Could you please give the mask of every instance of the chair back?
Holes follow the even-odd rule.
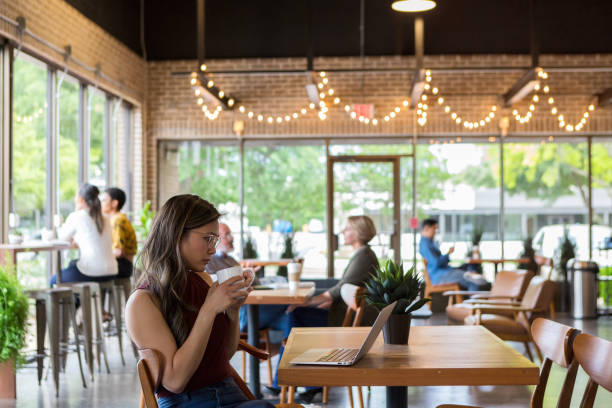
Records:
[[[360,326],[365,309],[365,300],[364,295],[366,289],[353,284],[347,283],[342,285],[341,290],[341,296],[347,307],[347,311],[342,326],[345,327],[355,327]]]
[[[428,273],[427,265],[428,265],[427,261],[424,257],[423,259],[424,269],[423,275],[424,273],[425,281],[427,286],[431,286],[433,285],[431,281],[430,277]]]
[[[573,348],[576,360],[584,370],[590,377],[581,403],[580,408],[589,408],[593,407],[597,389],[599,385],[608,391],[612,392],[612,354],[612,342],[587,334],[579,334],[574,342]]]
[[[528,283],[534,275],[530,272],[525,270],[518,270],[510,271],[502,270],[497,275],[491,289],[490,294],[491,297],[507,297],[517,299],[521,299],[527,287]]]
[[[578,364],[574,358],[573,349],[573,344],[576,337],[580,332],[579,330],[544,318],[536,318],[531,327],[532,338],[544,357],[542,364],[539,383],[536,387],[531,399],[531,408],[540,408],[543,406],[544,396],[552,364],[554,362],[564,368],[568,369],[558,400],[557,408],[569,408],[578,369]]]
[[[552,258],[548,258],[540,255],[535,255],[534,260],[538,267],[537,269],[537,273],[538,275],[542,275],[543,271],[543,267],[547,267],[548,269],[546,276],[547,279],[550,279],[554,267],[554,263]]]
[[[554,292],[554,283],[551,281],[540,276],[535,276],[530,281],[521,302],[521,306],[525,308],[534,309],[545,311],[553,298]]]
[[[161,381],[162,375],[162,360],[163,356],[158,351],[151,349],[143,349],[139,350],[140,360],[138,361],[137,368],[142,390],[142,394],[147,408],[157,408],[158,406],[155,395],[155,391],[158,387]]]

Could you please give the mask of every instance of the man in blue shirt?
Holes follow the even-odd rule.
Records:
[[[450,247],[449,253],[443,256],[438,246],[433,240],[438,228],[438,222],[434,219],[425,219],[422,224],[421,237],[419,248],[419,252],[423,258],[427,261],[427,271],[433,284],[450,283],[458,283],[465,290],[489,290],[491,286],[481,275],[476,274],[466,271],[463,266],[459,268],[453,268],[449,266],[449,255],[454,252],[454,247]]]

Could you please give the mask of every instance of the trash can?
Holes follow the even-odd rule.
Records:
[[[597,308],[598,286],[597,282],[598,270],[598,264],[592,261],[581,261],[574,259],[568,260],[567,269],[571,277],[571,290],[572,296],[571,300],[572,308],[572,316],[578,319],[593,318],[597,317]]]

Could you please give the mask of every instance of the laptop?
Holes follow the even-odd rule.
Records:
[[[383,327],[394,309],[396,302],[394,302],[382,309],[370,331],[359,349],[345,348],[314,348],[308,350],[290,361],[290,364],[311,365],[349,366],[354,364],[358,361],[370,350]]]

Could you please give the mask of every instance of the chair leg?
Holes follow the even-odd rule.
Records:
[[[84,345],[85,357],[90,373],[92,382],[94,379],[94,365],[93,350],[92,343],[93,345],[91,298],[91,292],[89,286],[83,286],[80,290],[80,295],[83,328],[84,336]]]
[[[362,387],[360,386],[357,387],[358,393],[359,408],[364,408],[364,405],[362,391]]]
[[[281,386],[280,400],[279,403],[281,404],[285,403],[285,401],[287,397],[287,386]]]
[[[36,298],[35,304],[36,312],[36,322],[37,358],[37,372],[38,384],[41,385],[42,375],[44,367],[43,360],[44,360],[45,352],[44,343],[45,343],[46,319],[46,310],[45,301]]]
[[[322,403],[327,403],[328,401],[329,388],[328,386],[324,386],[323,388],[322,397]]]
[[[271,358],[268,358],[267,361],[268,370],[268,374],[269,386],[271,387],[273,386],[273,382],[272,367]]]
[[[110,371],[107,356],[107,352],[105,342],[103,326],[102,317],[102,305],[100,295],[100,291],[98,291],[93,297],[94,317],[96,329],[96,333],[95,337],[96,341],[96,350],[98,367],[101,372],[100,355],[100,351],[102,352],[107,373],[110,374]]]
[[[125,361],[123,353],[122,329],[121,307],[118,292],[116,286],[113,284],[111,287],[111,294],[110,303],[112,303],[116,329],[117,331],[117,336],[119,347],[119,351],[123,367],[125,365]]]
[[[60,359],[62,373],[66,371],[65,370],[67,360],[67,356],[69,348],[69,330],[71,318],[70,315],[70,309],[65,302],[66,301],[61,300],[60,309],[60,325],[61,329],[60,334]],[[77,333],[75,330],[75,336]]]
[[[354,408],[354,403],[353,399],[352,388],[351,386],[347,386],[348,395],[349,403],[351,408]]]
[[[293,404],[294,403],[295,391],[296,387],[294,386],[290,386],[289,389],[288,402],[289,404]]]
[[[50,293],[45,303],[48,322],[47,326],[49,341],[49,351],[51,362],[51,366],[56,393],[57,398],[59,395],[59,370],[60,366],[59,345],[60,331],[59,322],[60,318],[59,301],[56,293]]]
[[[529,346],[529,342],[524,342],[524,347],[525,345],[526,352],[529,358],[532,362],[534,361],[532,353]]]
[[[535,349],[537,355],[540,362],[541,364],[543,361],[543,357],[541,352],[538,346],[534,341],[533,344],[533,345]]]
[[[81,358],[80,346],[79,341],[78,330],[75,316],[76,312],[73,298],[69,298],[71,299],[66,302],[68,302],[68,306],[70,313],[73,329],[75,335],[75,339],[76,349],[79,365],[83,386],[83,388],[86,388],[86,382],[84,374],[83,369]]]
[[[555,305],[554,300],[550,302],[549,309],[550,319],[553,320],[555,319]]]

